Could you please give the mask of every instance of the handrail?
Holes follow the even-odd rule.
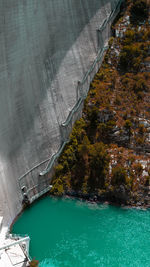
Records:
[[[69,113],[69,114],[65,122],[62,122],[60,126],[60,132],[63,139],[58,151],[48,158],[35,166],[29,170],[23,175],[19,177],[19,185],[21,181],[21,180],[27,176],[27,175],[40,166],[45,163],[48,162],[46,168],[38,175],[43,176],[49,172],[53,167],[56,161],[62,152],[67,142],[68,142],[69,134],[64,138],[63,134],[63,132],[65,136],[65,130],[66,132],[68,126],[71,122],[76,112],[78,111],[87,95],[88,91],[88,87],[87,89],[84,93],[83,91],[83,87],[82,87],[85,83],[89,76],[92,72],[94,69],[96,65],[103,57],[105,50],[109,47],[107,46],[102,47],[104,48],[99,48],[96,58],[91,66],[84,76],[82,80],[77,87],[77,90],[80,89],[80,94],[79,98],[77,102]],[[115,8],[114,9],[107,18],[103,21],[102,25],[98,28],[99,34],[103,34],[102,33],[108,24],[113,18],[114,15],[118,13],[123,0],[119,0]]]
[[[69,135],[67,139],[68,140],[64,140],[58,151],[53,155],[51,159],[49,164],[47,166],[44,171],[40,172],[40,176],[42,176],[48,173],[51,169],[54,163],[59,157],[68,141]],[[80,98],[69,114],[65,122],[60,125],[63,127],[67,127],[71,121],[73,116],[75,113],[79,108],[86,97],[86,95],[81,97]],[[104,51],[105,53],[106,47],[105,47],[100,51],[101,52],[99,53],[103,55]],[[92,65],[93,66],[97,60],[97,58]],[[90,73],[91,73],[93,69],[92,69]]]
[[[8,248],[20,243],[27,241],[29,242],[30,241],[30,237],[28,237],[30,236],[23,238],[19,240],[13,242],[9,244],[5,245],[1,247],[0,246],[0,250],[8,249]]]
[[[96,58],[93,63],[91,67],[87,72],[80,83],[83,85],[93,70],[98,60],[100,60],[103,56],[104,52],[107,50],[108,46],[105,46],[99,50]],[[86,94],[84,97],[84,95],[80,97],[80,98],[69,114],[66,120],[66,121],[61,124],[63,127],[68,126],[70,122],[71,121],[74,114],[77,110],[83,101],[86,97]],[[120,0],[117,5],[115,9],[110,13],[109,17],[104,20],[100,29],[104,30],[108,23],[114,15],[117,9],[120,8],[122,1],[123,0]],[[68,141],[64,141],[64,142],[58,151],[55,155],[54,157],[55,157],[54,161],[59,157],[63,149],[67,142]],[[40,173],[40,175],[44,175],[49,172],[53,164],[51,160],[50,162],[44,171]],[[86,93],[87,95],[87,92]]]

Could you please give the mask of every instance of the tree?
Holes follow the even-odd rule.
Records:
[[[112,185],[116,186],[124,184],[126,184],[127,173],[125,168],[119,165],[119,166],[114,167],[112,170],[112,177],[111,181]]]
[[[142,92],[146,90],[147,89],[147,85],[145,80],[143,78],[139,78],[137,75],[137,80],[134,84],[133,89],[135,93]]]
[[[105,178],[108,170],[109,164],[109,156],[106,149],[105,145],[102,143],[96,143],[92,145],[91,144],[89,152],[90,156],[90,188],[93,189],[99,189],[104,187],[105,182]]]
[[[109,120],[108,122],[104,123],[99,123],[98,127],[97,128],[97,134],[100,140],[101,141],[105,143],[107,143],[109,141],[110,137],[110,136],[113,132],[114,127],[116,126],[116,122],[113,120]]]
[[[90,127],[92,128],[96,128],[97,126],[98,115],[99,109],[95,106],[94,106],[88,110],[88,114],[86,115],[88,115],[88,119],[90,123]]]
[[[143,165],[142,167],[141,163],[137,162],[139,163],[135,163],[133,167],[135,172],[136,176],[138,176],[138,177],[142,175],[143,171]]]
[[[125,32],[123,42],[124,45],[128,45],[132,44],[135,40],[136,36],[136,32],[132,29],[129,29]]]
[[[82,139],[85,133],[85,126],[86,126],[85,122],[83,118],[80,119],[76,121],[74,126],[70,135],[70,140],[68,145],[70,146],[70,145],[74,148],[72,149],[76,149],[76,148],[78,144],[78,141],[79,143]]]
[[[52,186],[53,184],[51,191],[50,192],[55,195],[60,196],[62,196],[64,193],[64,184],[62,178],[59,177],[59,178],[56,177],[52,182]]]
[[[143,137],[146,132],[146,130],[143,124],[139,124],[139,126],[138,131],[139,135]]]
[[[125,71],[129,70],[129,69],[134,71],[138,71],[140,67],[141,63],[141,59],[143,55],[143,50],[140,44],[137,44],[133,43],[129,45],[124,45],[120,53],[120,59],[119,64],[122,70],[123,69]]]
[[[133,0],[133,2],[130,12],[131,13],[130,18],[131,23],[136,24],[139,22],[141,22],[148,18],[149,7],[146,0]]]
[[[30,267],[38,267],[39,265],[39,261],[38,261],[34,259],[29,263],[30,265]]]
[[[87,136],[88,135],[85,135],[81,144],[79,145],[78,150],[81,156],[84,158],[86,157],[89,151],[89,148],[90,142]]]
[[[124,124],[124,127],[127,132],[129,138],[129,142],[130,142],[130,138],[132,133],[132,122],[130,120],[126,120]]]

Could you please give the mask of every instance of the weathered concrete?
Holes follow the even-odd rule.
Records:
[[[4,216],[4,224],[10,224],[21,208],[22,195],[18,182],[18,178],[30,169],[51,156],[57,150],[61,142],[61,134],[59,125],[66,119],[70,111],[77,101],[77,93],[76,89],[78,81],[82,79],[89,66],[96,56],[97,50],[97,37],[96,30],[103,21],[113,9],[118,0],[8,0],[1,0],[0,7],[0,118],[0,215]],[[44,164],[37,169],[37,183],[39,178],[38,173],[47,165]],[[32,185],[32,178],[30,182]]]

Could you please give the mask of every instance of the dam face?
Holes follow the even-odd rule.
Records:
[[[97,34],[96,30],[108,16],[116,5],[118,0],[21,0],[2,0],[0,6],[0,216],[4,216],[4,224],[9,225],[21,209],[22,204],[22,195],[21,188],[19,184],[19,178],[34,167],[34,172],[30,173],[26,184],[29,188],[34,186],[39,183],[40,179],[39,174],[46,166],[46,160],[49,158],[59,149],[62,139],[60,128],[61,123],[65,121],[69,113],[78,100],[77,83],[81,80],[96,57],[98,49],[97,42]]]

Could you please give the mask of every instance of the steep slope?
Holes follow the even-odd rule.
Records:
[[[21,190],[19,187],[18,178],[28,171],[47,159],[59,148],[61,141],[61,134],[59,125],[66,120],[67,116],[77,100],[77,91],[76,91],[78,80],[82,79],[92,61],[95,59],[97,52],[97,37],[96,30],[103,21],[114,8],[118,0],[54,0],[32,0],[28,1],[20,0],[2,0],[0,11],[1,15],[0,34],[0,123],[0,215],[4,216],[4,223],[9,224],[20,210],[22,198]],[[38,183],[39,178],[38,173],[44,169],[47,163],[43,163],[31,173],[31,178],[36,176],[36,182],[29,178],[28,182],[30,187]]]
[[[81,119],[76,121],[71,133],[69,141],[66,145],[59,159],[53,176],[51,193],[55,195],[66,195],[77,196],[92,200],[99,200],[139,207],[150,208],[150,103],[150,75],[149,71],[150,63],[150,36],[149,13],[149,7],[146,0],[138,1],[140,0],[132,1],[129,0],[120,14],[119,18],[113,26],[115,37],[110,38],[109,46],[101,67],[91,83],[87,98],[86,97]],[[143,10],[141,13],[141,6],[143,6]]]

